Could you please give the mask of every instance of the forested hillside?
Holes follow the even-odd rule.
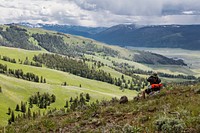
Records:
[[[117,25],[112,27],[111,27],[93,36],[94,39],[110,44],[113,44],[121,46],[145,47],[166,48],[180,48],[192,50],[200,50],[200,44],[198,35],[200,31],[200,25],[176,25],[146,26],[125,25]]]
[[[45,29],[50,30],[76,35],[80,35],[82,36],[91,38],[108,44],[123,46],[143,47],[172,48],[180,48],[192,50],[199,50],[200,48],[198,35],[200,31],[200,25],[156,25],[148,26],[129,24],[119,24],[121,25],[117,25],[110,27],[106,28],[96,27],[98,28],[86,27],[69,26],[65,25],[66,26],[58,25],[39,25],[40,27]],[[28,26],[32,24],[28,24],[27,23]],[[26,25],[26,24],[22,24],[22,25]]]
[[[106,45],[92,40],[82,38],[78,38],[70,35],[66,35],[61,33],[51,32],[44,31],[40,29],[31,29],[18,26],[14,24],[12,25],[13,24],[5,26],[1,26],[0,31],[0,45],[3,46],[13,47],[26,49],[29,50],[45,50],[49,52],[71,56],[83,56],[83,54],[95,54],[97,53],[106,56],[118,57],[131,60],[132,61],[136,61],[141,63],[152,64],[156,64],[156,63],[160,64],[181,65],[185,65],[182,61],[178,60],[179,61],[175,60],[161,56],[153,54],[150,54],[146,52],[131,51],[123,48],[119,48],[111,46]],[[143,59],[147,57],[148,57],[147,62]],[[126,50],[126,54],[122,54],[124,50],[125,52]],[[139,56],[137,56],[138,54],[139,52]]]

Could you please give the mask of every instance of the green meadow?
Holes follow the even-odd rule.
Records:
[[[50,108],[63,108],[66,100],[70,100],[70,97],[74,97],[78,96],[82,92],[91,94],[91,101],[96,101],[96,99],[100,100],[105,99],[110,99],[113,97],[117,97],[119,98],[124,95],[128,96],[131,100],[137,93],[134,91],[126,90],[122,92],[117,86],[102,82],[88,79],[73,75],[73,74],[63,72],[42,67],[35,67],[16,63],[12,63],[1,60],[0,61],[1,64],[7,64],[8,68],[15,69],[21,69],[25,72],[31,72],[39,76],[43,76],[46,79],[47,83],[37,83],[23,80],[12,77],[6,75],[0,74],[0,85],[2,88],[3,93],[0,93],[0,99],[1,103],[0,110],[0,125],[5,126],[9,117],[6,113],[8,112],[9,107],[14,110],[16,106],[16,104],[20,104],[21,101],[27,101],[29,96],[30,96],[36,92],[47,92],[51,94],[56,94],[56,102],[51,105]],[[7,56],[11,58],[15,58],[17,60],[24,60],[27,56],[31,60],[34,55],[44,52],[42,51],[30,51],[12,48],[0,47],[0,56]],[[67,82],[67,86],[60,85],[64,82]],[[118,73],[118,74],[113,76],[120,76],[122,75]],[[130,78],[129,76],[125,78]],[[115,72],[111,73],[114,74]]]

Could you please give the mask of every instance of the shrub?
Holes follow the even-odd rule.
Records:
[[[164,133],[181,133],[185,127],[185,123],[181,120],[174,118],[167,118],[163,117],[165,118],[158,118],[160,119],[156,120],[155,125],[156,130],[158,131],[162,131]]]
[[[138,127],[132,126],[128,124],[126,124],[125,126],[124,124],[123,131],[125,133],[140,133],[141,131],[142,130]]]

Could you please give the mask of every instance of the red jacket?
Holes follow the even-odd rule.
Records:
[[[151,88],[153,89],[156,88],[160,88],[164,85],[160,83],[161,84],[151,84]]]

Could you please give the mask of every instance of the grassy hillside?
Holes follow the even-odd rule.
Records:
[[[95,41],[94,40],[76,36],[44,30],[37,28],[29,28],[12,24],[14,25],[4,26],[5,25],[0,26],[0,34],[1,36],[0,41],[0,45],[5,46],[21,48],[31,50],[46,50],[50,52],[66,55],[74,56],[86,54],[88,53],[93,54],[98,53],[104,55],[115,57],[119,57],[127,60],[140,62],[144,63],[155,64],[155,62],[161,64],[169,64],[184,65],[184,63],[180,61],[169,59],[159,55],[152,54],[145,52],[132,51],[127,49],[115,46],[111,46]],[[148,61],[144,59],[142,58],[148,58]]]
[[[200,132],[200,126],[199,128],[200,119],[199,114],[200,106],[196,106],[200,104],[199,100],[200,94],[199,85],[189,86],[179,86],[173,85],[162,90],[161,93],[154,96],[148,97],[146,99],[134,100],[130,99],[129,103],[123,104],[119,104],[118,100],[114,99],[111,101],[103,101],[81,109],[72,110],[64,111],[54,111],[50,113],[44,117],[40,117],[35,119],[26,119],[20,120],[6,127],[4,131],[9,132],[62,132],[117,132],[129,133],[132,132],[136,133],[151,132],[179,133],[182,132],[192,133],[190,132],[196,133]],[[3,131],[3,128],[0,130]]]
[[[16,63],[0,60],[0,63],[5,65],[9,68],[14,70],[18,69],[22,69],[24,73],[30,72],[46,79],[46,83],[37,83],[15,78],[11,75],[5,74],[0,74],[0,85],[2,89],[2,93],[0,93],[0,99],[1,103],[0,110],[0,126],[6,126],[9,117],[7,114],[9,106],[13,111],[18,103],[19,105],[21,101],[27,102],[28,98],[33,94],[37,92],[47,92],[51,94],[55,94],[57,100],[47,110],[55,108],[59,109],[64,107],[66,101],[73,97],[79,96],[82,92],[91,94],[91,102],[98,100],[109,100],[113,97],[119,98],[125,94],[130,100],[137,94],[136,91],[131,91],[129,87],[132,82],[134,83],[134,87],[143,86],[144,81],[137,79],[132,79],[133,73],[125,75],[125,74],[119,70],[125,69],[120,66],[122,64],[135,69],[141,69],[147,71],[162,71],[174,74],[186,74],[190,73],[190,68],[170,65],[168,67],[172,68],[166,71],[166,65],[162,66],[156,65],[158,66],[137,63],[132,60],[137,51],[133,51],[118,47],[113,46],[109,46],[93,40],[80,37],[37,29],[31,29],[24,27],[11,26],[7,33],[6,29],[9,26],[0,26],[1,35],[0,36],[0,46],[0,53],[1,57],[6,56],[16,60]],[[43,63],[41,68],[28,65],[24,65],[23,63],[28,57],[28,61],[32,61],[33,56],[41,54],[42,53],[56,53],[62,55],[69,55],[72,59],[80,60],[89,59],[85,62],[92,68],[99,61],[105,65],[99,67],[95,66],[94,70],[102,70],[110,74],[112,78],[121,79],[123,74],[125,81],[120,85],[116,86],[116,85],[89,79],[78,76],[66,72],[58,71],[63,69],[56,68],[57,70],[47,68],[48,66]],[[182,79],[165,79],[165,81],[186,81]],[[131,82],[127,84],[129,89],[124,89],[129,79]],[[149,75],[137,74],[145,78]],[[35,111],[39,109],[35,107],[30,111]],[[2,47],[4,46],[15,47],[20,47],[18,48],[14,48]],[[65,81],[68,86],[61,86]],[[21,34],[25,39],[18,38]],[[119,67],[114,65],[115,63],[119,63]],[[114,68],[118,67],[118,71]],[[42,112],[46,112],[43,108]]]
[[[1,125],[7,124],[7,120],[9,116],[5,114],[7,113],[8,107],[15,109],[16,104],[20,104],[21,101],[27,101],[29,96],[38,91],[43,92],[47,92],[52,93],[56,95],[57,99],[56,103],[51,106],[51,108],[60,108],[64,107],[65,100],[70,98],[72,96],[74,97],[79,95],[82,92],[86,93],[87,91],[91,96],[93,102],[97,99],[109,99],[113,97],[120,97],[123,95],[127,95],[131,98],[136,95],[136,91],[125,90],[123,93],[117,86],[102,82],[83,78],[67,73],[55,70],[49,69],[44,67],[40,68],[16,63],[12,63],[1,60],[0,61],[1,64],[6,64],[8,68],[15,69],[21,69],[25,72],[31,72],[46,78],[47,82],[46,84],[36,83],[30,82],[0,74],[0,85],[2,88],[3,92],[0,96],[0,101],[3,101],[0,107],[0,121]],[[27,57],[31,60],[34,55],[42,52],[38,51],[29,51],[20,49],[0,47],[0,54],[1,56],[5,55],[12,58],[23,60]],[[66,81],[68,85],[65,87],[60,85]],[[122,76],[120,74],[112,76]],[[79,87],[81,83],[81,88]]]

